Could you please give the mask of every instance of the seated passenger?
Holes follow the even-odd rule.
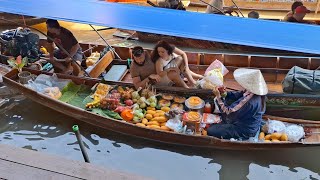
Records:
[[[309,11],[305,6],[300,6],[296,8],[294,14],[292,16],[287,18],[287,22],[305,23],[309,23],[310,22],[306,21],[303,20],[307,13],[310,13],[310,9]]]
[[[213,91],[216,96],[215,102],[219,108],[221,114],[222,122],[218,124],[213,124],[207,129],[208,135],[213,136],[219,138],[227,139],[234,138],[240,138],[247,139],[255,136],[259,129],[261,125],[262,119],[262,115],[264,114],[266,105],[265,102],[265,95],[267,94],[268,90],[266,83],[260,70],[248,69],[236,69],[234,73],[235,80],[246,90],[242,91],[232,92],[228,92],[225,98],[221,97],[221,92],[218,90]]]
[[[296,8],[300,6],[303,6],[303,3],[300,1],[296,1],[292,4],[291,9],[292,10],[288,12],[284,18],[284,21],[287,21],[289,17],[292,17],[294,13]]]
[[[178,48],[172,45],[171,45],[165,41],[159,41],[155,47],[152,53],[151,60],[155,63],[156,67],[156,71],[159,76],[162,72],[174,71],[179,74],[181,73],[186,75],[187,79],[191,82],[191,86],[195,86],[196,82],[193,77],[198,78],[203,78],[203,76],[195,73],[190,70],[188,64],[188,59],[186,53]],[[189,88],[187,84],[184,83],[181,87]]]
[[[259,13],[255,11],[251,11],[248,15],[248,19],[249,18],[259,19]]]
[[[137,46],[132,49],[133,59],[133,63],[131,64],[130,71],[131,76],[133,80],[133,83],[136,88],[141,87],[145,87],[147,83],[152,84],[154,83],[155,85],[162,86],[170,86],[174,84],[177,86],[183,86],[183,84],[185,84],[176,71],[172,71],[160,73],[159,75],[156,73],[155,64],[151,61],[150,56],[147,52],[145,52],[143,48],[139,46]]]
[[[207,6],[205,13],[216,14],[223,14],[223,0],[210,0],[210,1]]]

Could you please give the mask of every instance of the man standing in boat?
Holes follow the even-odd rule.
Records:
[[[49,19],[46,22],[48,32],[47,33],[48,38],[47,41],[49,44],[48,50],[50,58],[49,62],[55,67],[55,70],[60,71],[63,73],[69,73],[69,71],[73,70],[73,75],[78,76],[80,72],[80,68],[79,65],[81,65],[83,54],[82,55],[82,50],[77,40],[71,32],[65,28],[60,26],[60,25],[57,20]],[[60,62],[56,60],[59,59],[64,59],[64,61]],[[60,48],[55,50],[55,48],[54,44]],[[65,49],[69,54],[69,55],[64,52],[63,49]],[[71,62],[72,68],[70,65]],[[74,63],[78,63],[78,65],[76,64]]]
[[[254,137],[259,130],[262,120],[262,115],[264,114],[266,105],[265,99],[265,95],[268,93],[268,89],[266,83],[260,70],[242,68],[235,70],[234,75],[236,81],[245,89],[244,91],[228,92],[226,96],[224,97],[220,94],[224,94],[224,90],[218,89],[214,91],[216,98],[216,103],[221,113],[222,123],[216,124],[212,124],[208,129],[208,135],[224,139],[236,138],[236,139],[240,138],[247,139],[251,137]]]
[[[157,75],[155,67],[155,65],[151,60],[150,55],[146,52],[145,52],[143,48],[139,46],[137,46],[132,49],[133,59],[133,63],[132,63],[130,68],[130,72],[133,82],[133,83],[136,88],[141,87],[145,87],[147,83],[150,84],[154,84],[160,86],[171,86],[174,84],[177,86],[182,87],[184,82],[181,78],[179,74],[179,70],[178,68],[174,70],[164,71],[159,75]]]

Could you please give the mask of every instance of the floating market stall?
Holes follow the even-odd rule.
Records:
[[[134,89],[131,84],[116,82],[104,82],[97,79],[83,78],[59,74],[55,75],[38,71],[27,71],[34,75],[34,80],[29,80],[27,84],[19,84],[18,71],[14,70],[4,76],[4,81],[8,86],[16,89],[32,100],[81,121],[86,122],[98,127],[109,130],[133,136],[165,143],[190,146],[226,149],[258,149],[281,148],[290,148],[310,146],[315,146],[320,144],[319,135],[320,126],[319,122],[268,116],[264,117],[266,123],[256,135],[248,140],[240,139],[221,139],[207,136],[206,131],[208,124],[215,123],[219,123],[219,115],[213,114],[209,107],[212,102],[211,95],[207,93],[203,93],[192,91],[182,91],[178,87],[174,90],[169,90],[165,88],[154,89],[150,88],[140,89]]]

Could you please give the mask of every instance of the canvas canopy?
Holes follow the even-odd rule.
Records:
[[[320,30],[319,26],[294,23],[279,22],[264,20],[235,17],[201,13],[181,11],[161,8],[147,7],[126,4],[110,3],[102,1],[84,0],[79,1],[71,0],[58,1],[54,0],[47,0],[43,1],[35,0],[0,0],[0,12],[3,12],[41,17],[67,21],[126,29],[173,36],[196,39],[251,46],[306,53],[320,54],[320,50],[318,45],[320,41],[320,36],[317,35]]]

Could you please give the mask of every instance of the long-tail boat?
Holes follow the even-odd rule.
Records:
[[[201,40],[213,41],[265,48],[302,53],[312,55],[300,57],[272,56],[263,57],[253,54],[244,56],[240,54],[220,54],[202,55],[196,54],[200,59],[196,58],[196,65],[190,65],[192,70],[202,72],[207,68],[205,64],[201,65],[201,62],[210,62],[217,57],[231,70],[237,67],[255,67],[260,68],[265,75],[268,82],[279,84],[287,71],[294,64],[312,69],[317,66],[318,61],[317,56],[320,52],[317,46],[319,40],[319,36],[313,36],[314,33],[319,31],[319,27],[299,24],[275,22],[269,21],[258,21],[250,19],[243,19],[231,17],[168,10],[159,8],[140,7],[120,4],[81,1],[75,4],[70,1],[65,1],[65,7],[70,7],[73,11],[63,11],[58,16],[54,13],[60,8],[53,0],[45,1],[44,9],[40,11],[32,11],[32,4],[40,4],[44,2],[32,1],[27,4],[21,1],[14,3],[7,1],[2,4],[0,11],[24,14],[69,21],[86,23],[134,30],[162,34],[187,38],[193,38]],[[269,102],[283,103],[292,105],[288,110],[295,116],[301,115],[301,110],[299,105],[313,108],[314,107],[318,108],[319,102],[319,96],[314,96],[308,97],[304,95],[285,95],[281,94],[273,96],[275,100]],[[81,11],[83,7],[97,9],[95,14],[99,14],[109,11],[115,13],[109,13],[102,17],[98,17],[86,11]],[[166,19],[166,23],[154,23],[154,19]],[[279,86],[273,86],[271,83],[269,87],[271,89],[279,89]],[[268,64],[262,64],[261,59],[268,60]],[[140,21],[147,16],[151,22],[145,21]],[[237,24],[239,27],[235,30],[231,24]],[[115,15],[117,12],[126,12],[120,16]],[[75,14],[83,14],[82,18],[76,17]],[[105,64],[115,64],[120,62],[113,61]],[[232,58],[236,58],[235,65],[229,60],[235,60]],[[299,36],[303,30],[305,36]],[[207,23],[215,20],[216,24]],[[174,26],[166,26],[165,24],[174,24]],[[290,116],[291,113],[284,113]],[[75,5],[80,8],[74,8]],[[215,28],[217,26],[222,28]],[[19,4],[19,6],[14,5]]]
[[[293,124],[298,124],[303,126],[306,136],[301,141],[297,142],[284,141],[278,142],[268,142],[260,141],[262,142],[250,141],[236,141],[206,136],[190,135],[161,130],[159,129],[151,129],[147,127],[142,127],[132,123],[122,120],[117,120],[110,117],[103,116],[87,111],[84,109],[52,98],[28,88],[25,86],[17,82],[18,72],[16,69],[4,75],[4,82],[6,85],[19,91],[29,98],[34,101],[66,115],[101,128],[121,133],[128,135],[160,142],[164,143],[189,146],[224,149],[243,150],[249,149],[292,148],[301,147],[318,146],[320,143],[319,139],[320,121],[311,121],[270,116],[265,116],[264,119],[268,119],[277,120]],[[173,89],[159,88],[158,92],[168,92],[182,96],[194,95],[195,94],[201,97],[209,96],[208,92],[200,91],[187,90],[179,88]],[[85,85],[90,88],[100,81],[99,79],[83,78],[73,76],[58,74],[58,78],[65,79],[70,79],[75,83],[79,85]],[[121,82],[104,82],[111,85],[132,86],[132,84],[123,83]],[[44,72],[39,71],[25,70],[37,75],[38,75]],[[49,75],[51,73],[45,73]]]

